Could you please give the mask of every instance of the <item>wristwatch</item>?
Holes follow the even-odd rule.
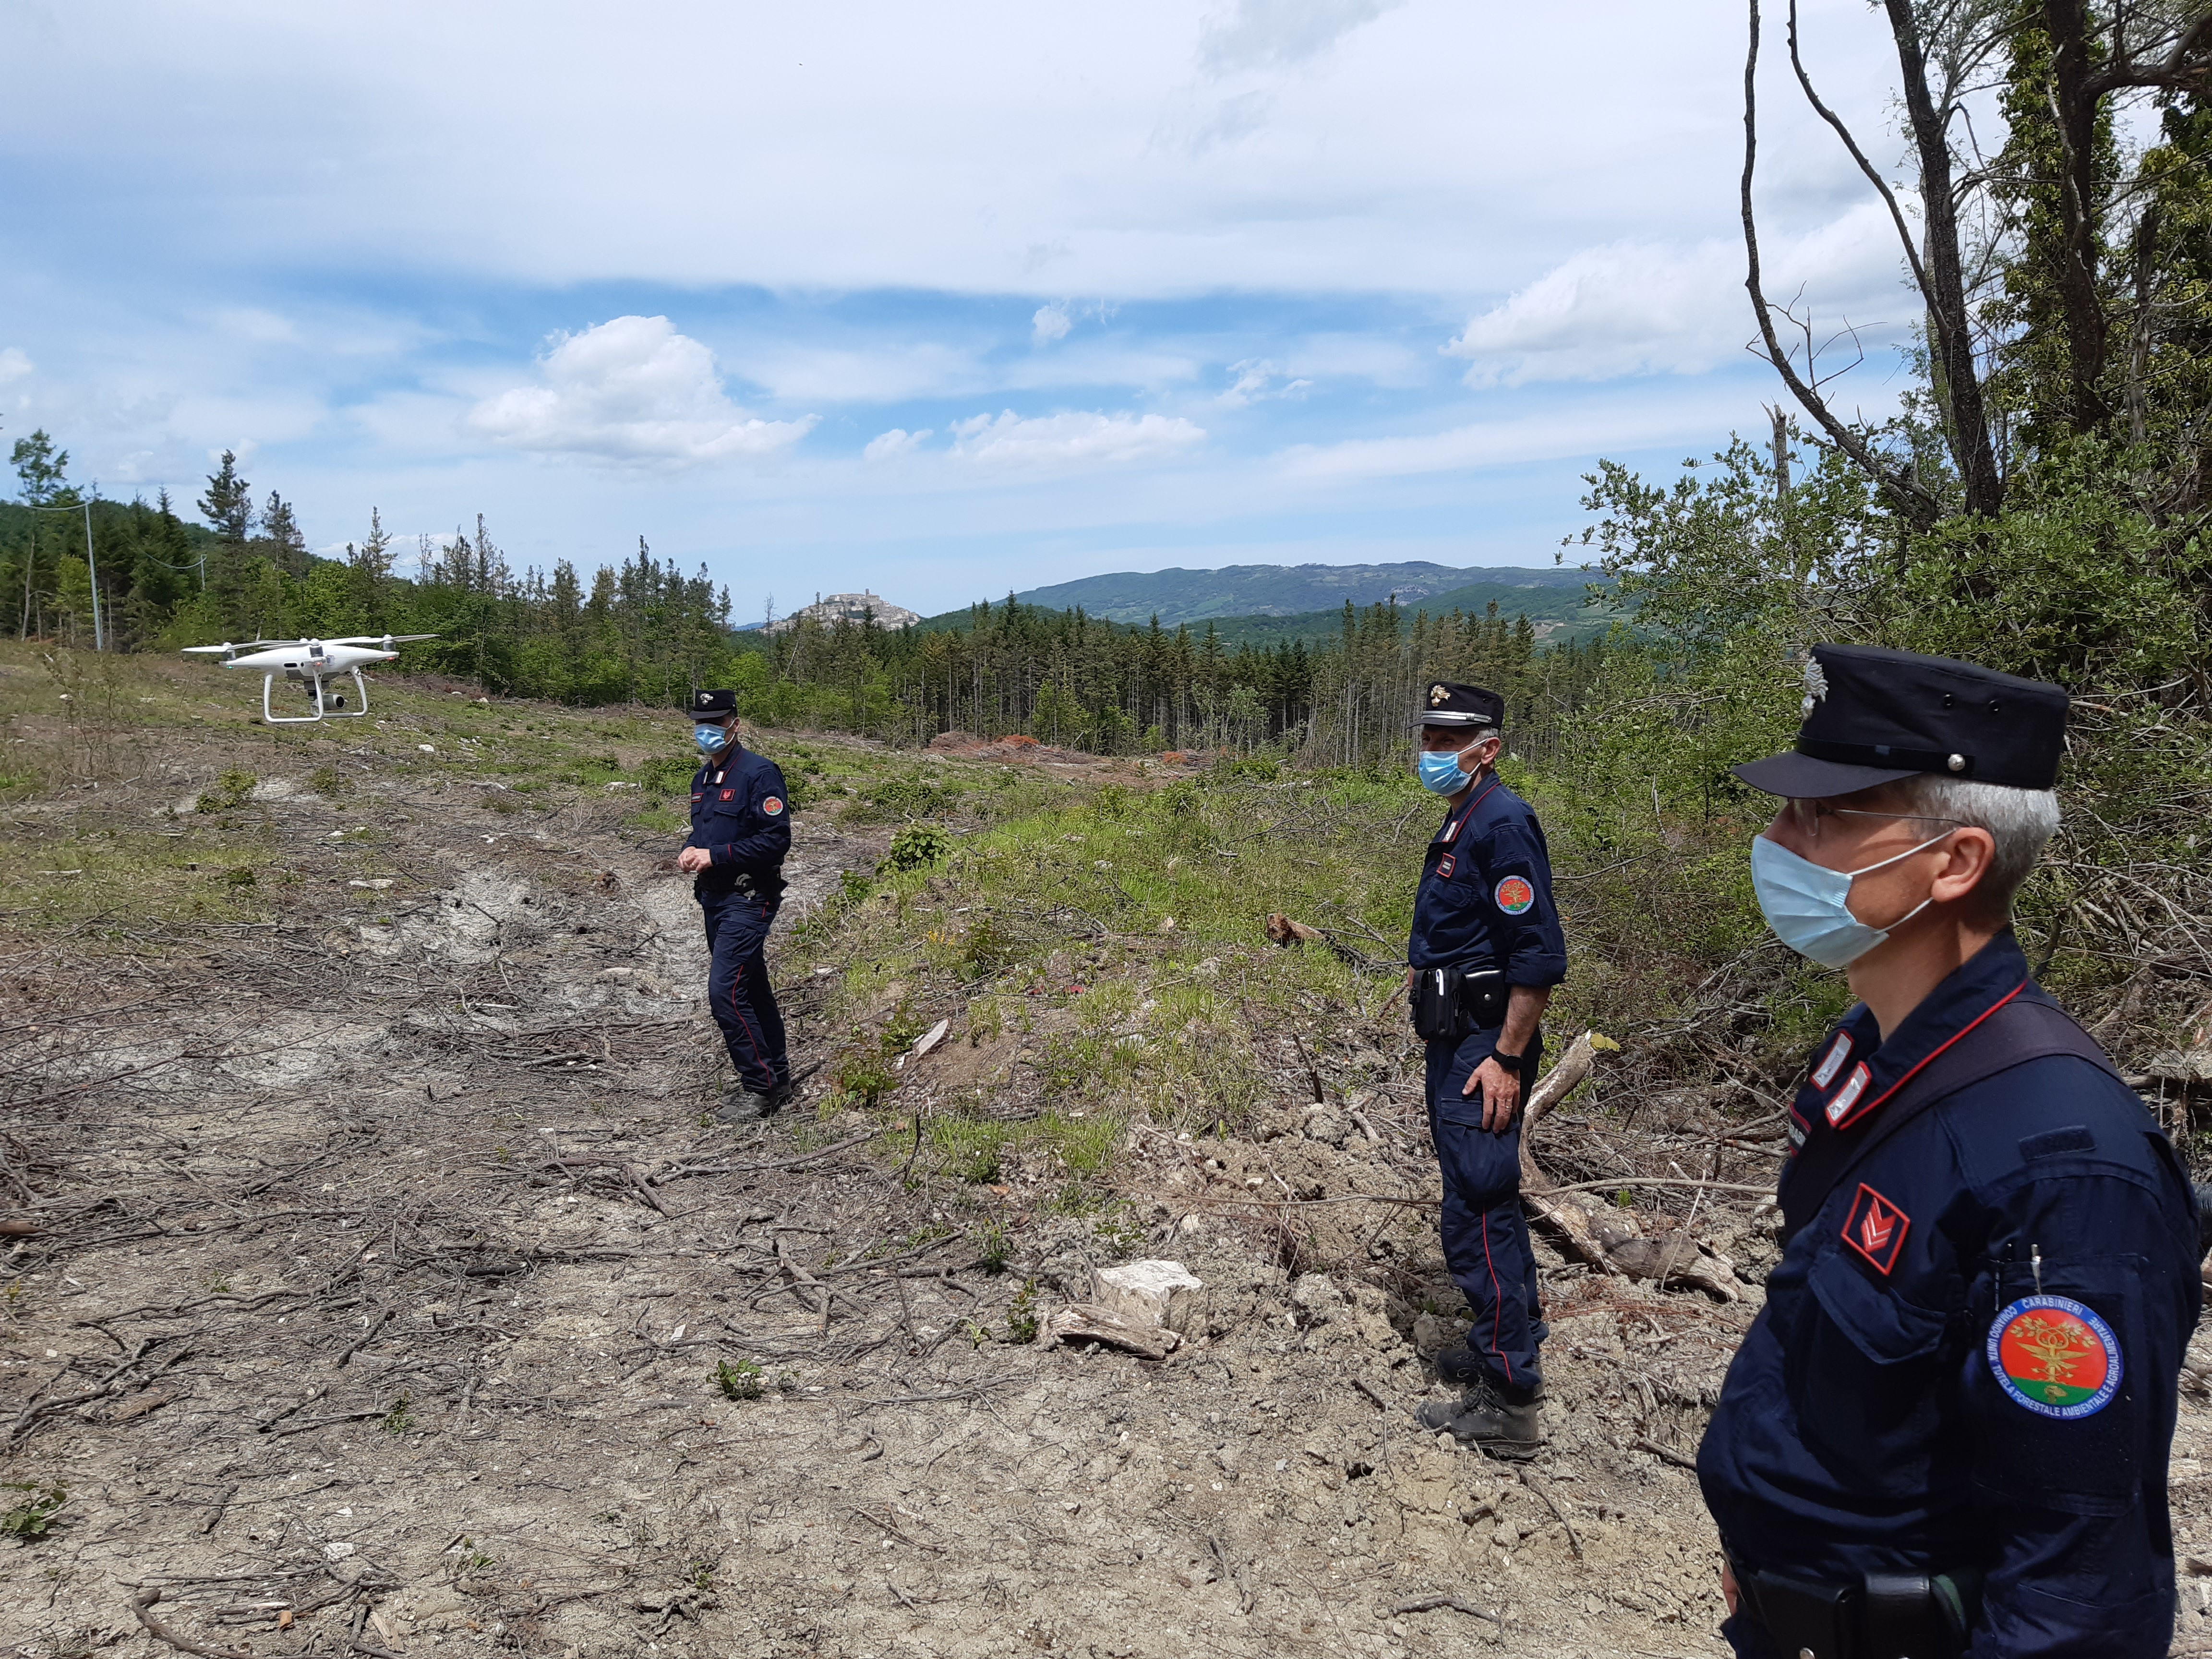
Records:
[[[1500,1068],[1518,1077],[1525,1076],[1527,1057],[1525,1054],[1510,1054],[1499,1049],[1493,1049],[1490,1057]]]

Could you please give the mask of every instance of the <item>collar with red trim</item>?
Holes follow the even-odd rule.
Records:
[[[1432,844],[1451,847],[1486,800],[1501,787],[1502,780],[1492,771],[1470,787],[1474,792],[1463,806],[1449,812]]]
[[[1834,1130],[1847,1130],[1868,1119],[1923,1067],[2021,993],[2030,981],[2026,959],[2013,933],[2007,928],[1940,983],[1886,1039],[1866,1006],[1857,1005],[1816,1052],[1809,1076],[1792,1108],[1792,1142],[1800,1145],[1817,1122]]]

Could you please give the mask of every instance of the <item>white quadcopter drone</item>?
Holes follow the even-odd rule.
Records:
[[[328,718],[358,718],[368,714],[368,692],[360,671],[364,665],[395,659],[397,644],[437,638],[434,634],[387,635],[356,636],[328,640],[259,641],[183,648],[189,654],[222,654],[221,666],[264,672],[263,718],[269,724],[313,723]],[[274,681],[279,675],[302,686],[314,706],[313,714],[276,716],[270,703]],[[359,707],[349,709],[343,692],[333,692],[326,702],[324,678],[349,673],[357,692]]]

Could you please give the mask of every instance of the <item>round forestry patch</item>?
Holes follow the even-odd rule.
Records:
[[[1534,892],[1532,885],[1526,878],[1517,876],[1508,876],[1497,883],[1493,896],[1498,908],[1506,915],[1519,915],[1528,911],[1534,902]]]
[[[2102,1409],[2116,1393],[2124,1374],[2120,1346],[2108,1324],[2087,1305],[2064,1297],[2038,1295],[2020,1298],[1998,1313],[1985,1345],[1988,1360],[2000,1387],[2020,1404],[2039,1415],[2063,1419],[2087,1417]]]

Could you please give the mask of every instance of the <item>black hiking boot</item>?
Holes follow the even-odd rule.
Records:
[[[1540,1384],[1528,1391],[1505,1391],[1482,1376],[1471,1384],[1459,1400],[1425,1401],[1414,1413],[1417,1422],[1431,1431],[1449,1431],[1462,1445],[1471,1446],[1500,1460],[1525,1461],[1534,1457],[1546,1442],[1540,1413],[1544,1395]]]
[[[717,1122],[725,1125],[739,1125],[766,1121],[773,1116],[796,1095],[795,1086],[788,1082],[777,1085],[769,1091],[757,1091],[734,1085],[726,1092],[724,1103],[713,1114]]]

